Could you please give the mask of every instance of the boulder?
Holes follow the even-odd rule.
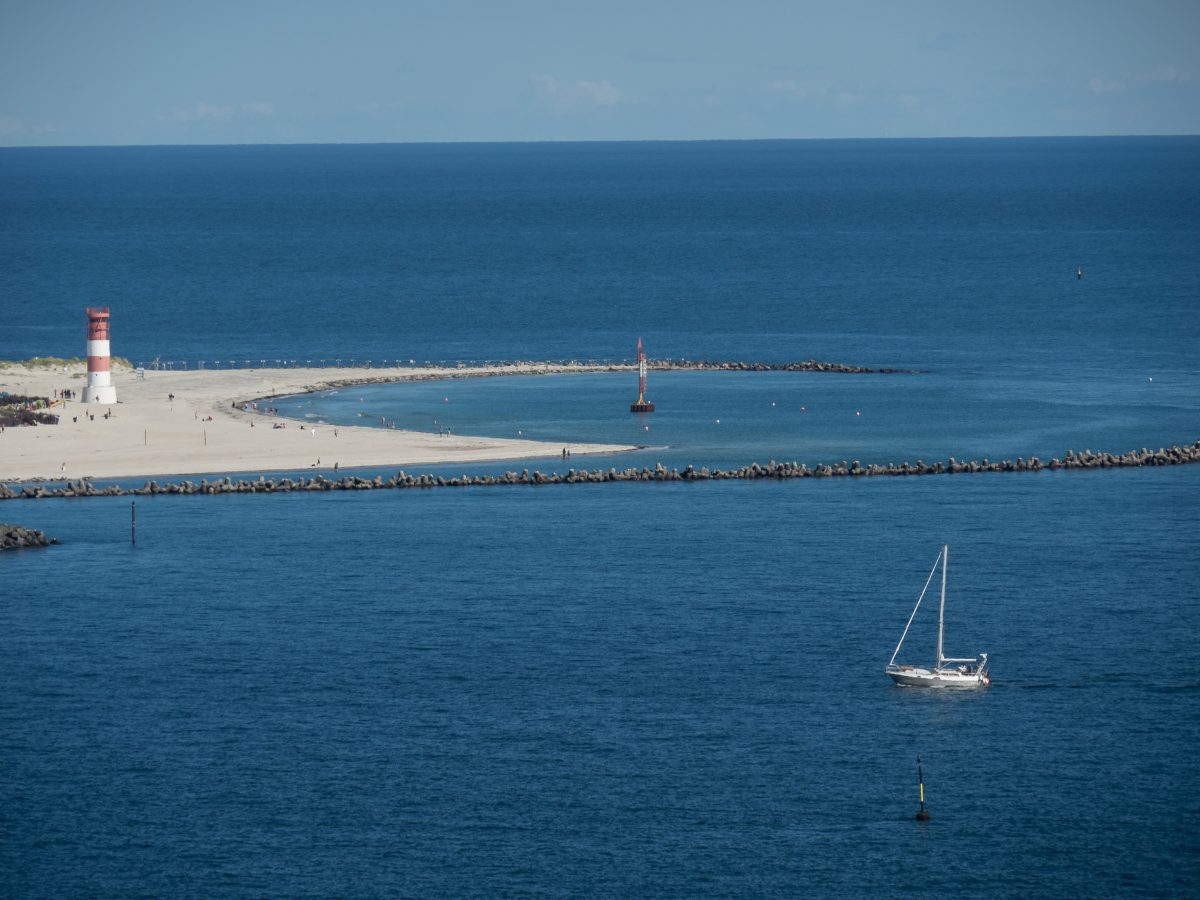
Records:
[[[56,539],[48,538],[43,532],[17,525],[5,524],[0,526],[0,551],[30,548],[35,547],[43,547],[59,543]]]

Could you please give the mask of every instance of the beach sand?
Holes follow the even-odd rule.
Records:
[[[337,425],[317,425],[240,409],[241,403],[265,397],[325,390],[346,385],[438,378],[482,377],[488,375],[606,371],[606,366],[520,364],[448,369],[295,369],[148,371],[140,379],[129,369],[112,371],[119,402],[111,407],[68,400],[51,410],[60,416],[59,425],[8,427],[0,435],[0,481],[273,472],[308,470],[330,475],[336,462],[341,470],[362,467],[390,467],[561,457],[564,446],[574,455],[609,454],[638,448],[628,445],[566,444]],[[81,398],[86,381],[85,365],[77,363],[67,367],[45,368],[10,364],[0,370],[0,391],[53,398],[56,390],[70,388]],[[285,428],[272,428],[275,422],[287,423]]]

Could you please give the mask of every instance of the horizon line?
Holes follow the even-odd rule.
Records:
[[[221,147],[391,146],[501,145],[567,144],[726,143],[751,143],[885,141],[890,142],[1076,139],[1119,138],[1200,138],[1200,133],[1177,133],[1030,134],[1024,135],[875,136],[722,138],[645,138],[557,139],[458,140],[360,141],[282,141],[248,142],[156,143],[24,144],[0,145],[0,150],[129,149]]]

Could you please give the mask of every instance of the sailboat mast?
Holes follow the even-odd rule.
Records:
[[[937,652],[937,668],[941,667],[944,659],[943,646],[944,620],[944,608],[946,596],[947,571],[948,557],[948,545],[944,545],[942,553],[942,568],[941,595],[939,611],[938,641]]]

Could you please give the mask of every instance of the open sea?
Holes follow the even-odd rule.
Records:
[[[1200,466],[884,479],[606,484],[305,494],[138,497],[138,545],[129,545],[129,498],[3,502],[0,519],[44,530],[62,545],[0,557],[0,895],[16,897],[404,897],[1195,896],[1200,881]],[[637,381],[625,374],[513,377],[350,388],[278,401],[283,413],[316,421],[545,439],[643,444],[635,454],[419,469],[446,474],[542,469],[901,461],[1063,456],[1068,449],[1119,452],[1200,440],[1200,138],[1156,138],[0,149],[0,359],[85,355],[85,306],[111,306],[114,356],[178,368],[515,360],[631,360],[639,335],[653,358],[783,362],[810,359],[913,370],[911,374],[650,372],[651,416],[629,414]],[[943,541],[950,545],[946,651],[991,656],[992,686],[965,694],[896,689],[883,671]],[[936,604],[925,600],[901,657],[928,663],[936,642]],[[932,821],[916,823],[918,753]]]

